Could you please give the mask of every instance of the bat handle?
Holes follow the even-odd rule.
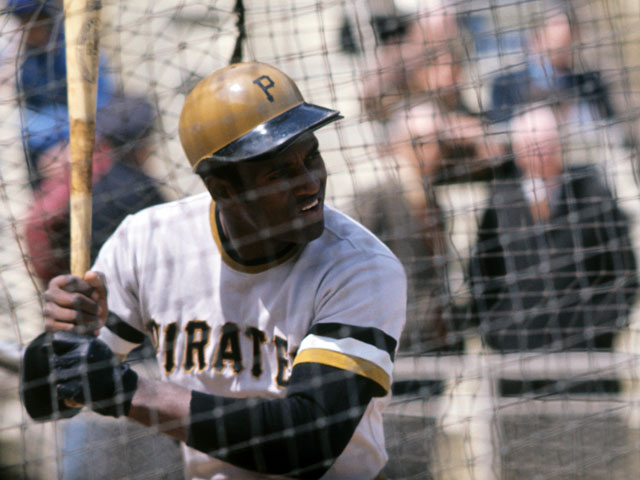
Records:
[[[91,251],[92,182],[92,164],[95,135],[97,84],[99,65],[99,37],[101,0],[64,0],[65,20],[65,48],[67,76],[67,101],[69,113],[71,178],[70,179],[70,270],[74,275],[83,276],[90,269]]]
[[[70,267],[71,273],[82,277],[90,269],[92,202],[92,160],[93,154],[95,125],[90,122],[79,120],[72,120],[70,127],[70,137],[79,143],[71,151],[70,206],[70,232],[71,240]]]

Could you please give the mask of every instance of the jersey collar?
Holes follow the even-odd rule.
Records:
[[[296,254],[301,250],[302,246],[294,244],[282,251],[270,257],[266,258],[258,259],[247,262],[240,259],[236,253],[227,242],[220,224],[219,215],[214,201],[212,201],[210,207],[210,225],[213,238],[224,262],[232,269],[245,273],[261,273],[285,262]]]

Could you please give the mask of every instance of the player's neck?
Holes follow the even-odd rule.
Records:
[[[218,215],[219,233],[221,241],[223,247],[231,257],[246,263],[252,263],[261,260],[266,262],[279,257],[280,255],[289,251],[293,245],[291,242],[286,242],[271,238],[266,239],[258,232],[248,232],[241,228],[226,221],[222,211],[218,211]]]

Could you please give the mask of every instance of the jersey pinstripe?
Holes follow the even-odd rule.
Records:
[[[156,206],[127,218],[102,248],[93,269],[106,275],[109,309],[117,320],[113,327],[102,329],[101,338],[119,355],[126,355],[139,343],[141,331],[151,335],[157,350],[157,359],[164,379],[187,388],[229,397],[257,396],[271,398],[284,396],[291,368],[301,362],[315,362],[352,371],[371,379],[389,392],[397,342],[405,321],[406,285],[404,271],[395,256],[376,238],[357,223],[331,207],[325,207],[325,230],[321,237],[301,248],[293,248],[267,263],[241,264],[225,252],[220,243],[214,205],[208,192],[178,201]],[[374,478],[386,461],[381,413],[389,394],[372,401],[348,446],[323,478]],[[262,478],[185,447],[185,456],[189,475],[198,478]]]

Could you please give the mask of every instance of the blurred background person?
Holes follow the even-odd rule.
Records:
[[[585,66],[583,60],[577,50],[580,44],[579,26],[568,12],[562,9],[553,9],[542,14],[540,21],[530,34],[524,67],[517,70],[501,74],[493,80],[491,88],[491,109],[489,115],[493,122],[508,121],[519,106],[537,102],[547,101],[561,104],[562,123],[581,125],[589,125],[614,120],[615,113],[609,94],[609,89],[600,72]]]
[[[473,315],[488,346],[501,352],[520,351],[613,350],[615,337],[628,323],[629,314],[636,297],[638,278],[627,217],[619,208],[614,197],[602,180],[603,174],[594,166],[565,166],[557,113],[547,106],[535,106],[517,115],[510,124],[515,168],[511,178],[494,182],[488,206],[480,223],[475,251],[470,261],[469,275]],[[591,383],[585,381],[580,388],[590,391],[618,391],[617,381],[603,380]],[[520,391],[526,384],[513,381],[510,388]]]
[[[409,278],[409,292],[408,319],[400,345],[401,351],[416,353],[462,350],[462,342],[454,333],[447,282],[447,250],[445,238],[445,220],[434,189],[434,184],[475,178],[473,174],[485,171],[502,152],[502,147],[485,134],[482,118],[465,107],[460,91],[462,73],[459,36],[455,11],[440,7],[421,10],[408,25],[406,35],[397,43],[392,42],[384,46],[380,74],[366,77],[362,105],[369,118],[383,127],[385,135],[379,146],[380,153],[389,160],[388,177],[377,185],[356,195],[354,201],[354,216],[386,243],[403,262]]]
[[[404,265],[408,280],[408,297],[407,322],[398,348],[405,353],[424,353],[452,349],[454,341],[446,337],[449,332],[444,316],[447,308],[446,291],[446,244],[444,236],[444,217],[433,188],[433,183],[439,167],[438,159],[431,155],[429,141],[421,142],[423,130],[430,134],[431,110],[423,105],[408,111],[406,120],[395,125],[390,134],[390,143],[393,149],[393,172],[380,184],[359,193],[354,200],[354,214],[358,220],[389,246]]]
[[[40,182],[38,165],[40,156],[43,152],[69,135],[67,103],[65,42],[62,0],[8,0],[6,4],[8,12],[18,19],[22,28],[22,35],[17,58],[16,86],[22,125],[22,137],[30,184],[34,189]],[[97,108],[101,109],[107,106],[113,99],[115,92],[114,80],[109,73],[106,58],[100,57],[97,91]]]
[[[364,78],[361,99],[364,112],[371,120],[385,122],[415,103],[434,99],[451,109],[464,108],[459,102],[456,81],[459,75],[460,64],[454,62],[457,56],[459,47],[456,15],[454,9],[441,7],[430,7],[412,14],[399,34],[378,48],[375,56],[377,63]]]
[[[92,264],[101,246],[126,216],[142,209],[165,201],[159,183],[142,169],[149,154],[155,117],[153,108],[144,97],[123,96],[112,99],[109,105],[98,112],[96,122],[96,139],[93,167],[91,250],[90,258]],[[62,139],[40,155],[38,176],[40,181],[34,191],[34,198],[27,212],[24,235],[28,256],[41,285],[46,286],[51,278],[69,271],[70,256],[69,189],[69,148],[67,139]],[[98,438],[111,438],[120,432],[121,425],[82,415],[65,422],[61,429],[62,469],[64,478],[87,478],[91,462],[87,463],[86,445]],[[91,460],[100,463],[112,454],[119,458],[129,457],[133,450],[132,464],[137,465],[135,457],[147,457],[161,444],[166,455],[162,461],[180,462],[179,453],[168,439],[145,435],[136,438],[103,444],[103,452]],[[130,361],[137,362],[154,358],[155,351],[150,341],[146,339],[130,356]],[[112,476],[119,472],[126,476],[127,462],[114,462],[102,468],[103,475]]]
[[[421,9],[407,25],[405,34],[383,46],[374,72],[365,76],[361,98],[363,109],[369,119],[382,126],[381,154],[388,155],[385,145],[392,142],[388,135],[398,124],[408,121],[408,116],[415,117],[415,113],[408,113],[416,106],[421,106],[422,125],[419,132],[423,139],[429,137],[430,143],[422,142],[421,160],[434,167],[445,180],[459,180],[463,177],[480,178],[502,153],[502,145],[487,133],[484,115],[475,111],[467,105],[462,94],[464,60],[462,38],[455,10],[451,7],[440,6]]]
[[[153,108],[144,98],[128,96],[114,99],[109,106],[98,112],[96,123],[97,133],[93,169],[91,261],[95,259],[100,247],[125,217],[141,209],[164,201],[158,182],[141,169],[149,153],[148,149],[154,120]],[[41,180],[34,191],[34,199],[28,210],[25,231],[25,239],[29,256],[35,271],[44,286],[56,275],[69,271],[70,232],[69,215],[69,153],[68,140],[64,138],[41,154],[38,175]]]

